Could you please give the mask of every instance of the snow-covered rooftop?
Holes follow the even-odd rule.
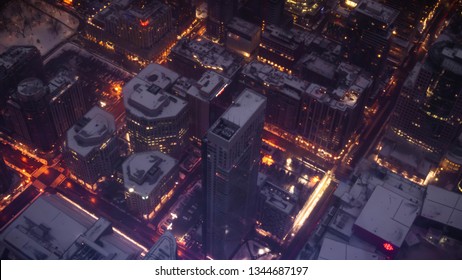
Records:
[[[170,231],[166,231],[158,240],[154,245],[149,251],[144,258],[146,260],[176,260],[177,248],[176,239]]]
[[[227,141],[231,141],[233,137],[236,133],[243,125],[247,123],[254,113],[265,104],[266,98],[252,90],[246,88],[233,102],[231,106],[227,109],[216,123],[211,127],[210,131],[223,139]]]
[[[86,113],[82,119],[81,119],[67,131],[67,147],[83,157],[86,157],[93,149],[97,149],[113,136],[115,129],[115,121],[112,115],[104,110],[96,106],[94,106],[91,110]]]
[[[381,186],[377,186],[356,221],[355,226],[359,227],[384,240],[400,248],[408,232],[419,212],[421,207],[421,197],[409,197],[409,194],[397,188],[386,188]]]
[[[206,69],[212,69],[222,74],[228,78],[232,78],[240,68],[242,59],[238,56],[228,51],[222,46],[211,41],[203,37],[199,37],[192,41],[185,39],[180,40],[171,50],[174,53],[201,66]]]
[[[183,77],[177,80],[177,81],[173,87],[173,91],[183,96],[190,95],[205,101],[209,101],[216,97],[220,95],[230,83],[230,79],[227,78],[213,71],[206,71],[201,77],[198,81],[197,81]]]
[[[7,70],[14,66],[14,65],[28,56],[32,55],[33,53],[38,54],[38,50],[36,47],[32,46],[12,46],[0,55],[0,69]]]
[[[152,64],[123,86],[124,108],[132,114],[144,119],[156,119],[174,117],[184,110],[187,104],[186,101],[170,94],[163,90],[165,88],[177,80],[178,75],[172,71],[169,76],[163,72],[156,71],[157,68],[149,67],[154,64]]]
[[[427,187],[427,193],[424,202],[421,214],[425,218],[436,221],[443,224],[462,230],[462,195],[452,192],[446,190],[435,186],[431,185]]]
[[[112,232],[109,222],[102,218],[97,220],[73,205],[59,195],[44,194],[35,201],[1,233],[0,240],[7,246],[12,247],[21,254],[20,258],[37,259],[88,259],[92,258],[103,259],[124,259],[135,258],[141,253],[140,249],[121,236]],[[86,251],[86,255],[81,254],[82,250]]]
[[[328,238],[324,238],[320,252],[318,258],[320,260],[376,260],[380,257],[375,253],[367,251],[363,249],[352,246],[351,245]]]
[[[153,192],[155,188],[160,187],[158,182],[161,182],[163,177],[168,175],[175,167],[177,163],[175,159],[159,151],[148,151],[150,152],[145,152],[133,154],[127,159],[126,159],[122,165],[124,184],[127,191],[131,193],[135,193],[143,197],[148,197]]]
[[[179,74],[163,66],[158,64],[152,63],[147,66],[137,74],[137,78],[147,82],[150,84],[153,84],[165,90],[172,86],[179,77]]]
[[[300,41],[299,36],[295,36],[294,32],[291,31],[293,30],[285,30],[277,26],[271,24],[265,26],[265,30],[264,31],[261,35],[262,39],[262,41],[268,40],[276,42],[280,45],[292,50],[293,51],[297,49],[302,42]]]

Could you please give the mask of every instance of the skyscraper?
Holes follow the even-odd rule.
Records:
[[[118,144],[115,135],[115,124],[114,117],[109,113],[100,108],[95,106],[82,118],[72,127],[67,132],[67,137],[64,146],[64,157],[66,164],[70,170],[75,176],[91,186],[101,177],[110,175],[119,156]]]
[[[52,149],[59,138],[63,137],[65,133],[78,119],[82,117],[86,110],[86,105],[84,100],[79,78],[66,70],[58,72],[46,85],[42,80],[35,78],[28,78],[20,82],[16,92],[8,102],[8,112],[7,117],[12,125],[13,130],[20,140],[25,142],[32,147],[47,151]]]
[[[178,179],[178,168],[177,161],[171,157],[158,151],[151,151],[149,152],[137,153],[130,156],[122,165],[126,199],[129,210],[135,214],[145,219],[152,219],[172,195],[175,186]]]
[[[222,42],[225,38],[226,26],[229,21],[236,15],[238,7],[238,0],[207,0],[208,8],[207,28],[207,32],[208,36],[215,40]]]
[[[178,77],[177,74],[159,65],[151,64],[123,87],[124,105],[127,113],[126,118],[127,126],[130,139],[130,144],[133,151],[138,152],[157,150],[178,157],[186,143],[189,126],[188,117],[188,103],[184,100],[168,93],[165,90],[171,86]]]
[[[245,89],[225,112],[212,126],[208,131],[207,136],[203,143],[203,169],[204,173],[203,182],[206,193],[206,213],[204,237],[205,254],[215,259],[230,259],[246,235],[254,225],[257,199],[257,181],[261,139],[265,114],[266,98],[249,89]]]

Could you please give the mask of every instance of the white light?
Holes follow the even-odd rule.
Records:
[[[134,192],[134,188],[129,188],[129,192],[132,193]]]

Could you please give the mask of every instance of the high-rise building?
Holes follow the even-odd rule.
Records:
[[[352,31],[350,38],[350,42],[356,42],[350,45],[351,58],[354,63],[364,68],[372,73],[377,74],[382,70],[387,59],[390,47],[394,24],[399,14],[399,11],[373,0],[362,0],[352,11],[349,17],[349,23]]]
[[[13,178],[13,174],[6,165],[2,156],[0,156],[0,194],[6,192],[11,186]]]
[[[156,150],[175,156],[179,156],[187,141],[189,125],[188,102],[165,91],[171,87],[178,77],[177,74],[157,64],[152,64],[142,71],[134,78],[123,87],[124,103],[126,111],[126,120],[130,141],[131,150],[138,152]]]
[[[65,163],[73,175],[84,182],[94,190],[94,183],[100,178],[111,174],[119,157],[119,149],[115,133],[115,124],[114,117],[109,113],[100,108],[95,106],[82,118],[72,127],[67,131],[67,135],[63,150]]]
[[[130,211],[146,220],[152,219],[173,194],[178,178],[178,170],[177,161],[171,157],[158,151],[151,151],[149,152],[137,153],[132,155],[122,163],[123,178],[125,189],[125,194],[127,205]]]
[[[264,0],[260,3],[262,3],[263,11],[262,20],[263,20],[265,24],[271,24],[278,25],[282,22],[283,18],[284,7],[285,1],[283,0]]]
[[[140,60],[148,63],[154,60],[174,41],[176,33],[173,22],[171,9],[168,5],[164,4],[159,1],[135,0],[127,1],[116,1],[111,5],[109,5],[95,17],[88,21],[87,32],[87,38],[95,42],[103,42],[108,48],[125,54],[129,59]]]
[[[190,0],[165,0],[164,2],[170,6],[172,10],[172,15],[174,22],[174,24],[178,34],[180,34],[187,28],[188,28],[195,18],[195,7],[196,1]]]
[[[266,104],[266,98],[249,89],[245,89],[227,110],[212,126],[209,130],[203,144],[203,169],[204,173],[203,180],[206,196],[206,210],[204,232],[204,247],[206,255],[215,259],[230,259],[254,225],[256,216],[257,186],[258,169],[262,134]]]
[[[34,46],[13,46],[0,55],[0,106],[4,106],[4,105],[10,96],[11,91],[15,89],[19,82],[28,77],[35,77],[42,78],[42,72],[43,64],[39,50]]]
[[[245,58],[248,58],[254,55],[259,45],[261,31],[259,27],[238,17],[234,17],[227,25],[227,34],[225,42],[226,48],[234,52],[239,54]]]
[[[177,80],[172,90],[176,94],[184,98],[188,101],[190,113],[190,127],[189,132],[194,141],[201,141],[210,127],[226,109],[229,104],[226,92],[229,87],[231,80],[213,71],[208,71],[203,74],[201,78],[197,81],[183,77]]]
[[[86,105],[84,100],[79,78],[66,70],[58,72],[46,85],[39,78],[27,78],[19,83],[17,91],[8,102],[8,111],[7,115],[13,127],[13,130],[20,139],[33,147],[46,151],[53,148],[57,140],[63,137],[65,133],[78,119],[82,117],[86,110]]]
[[[224,41],[226,33],[226,26],[231,19],[236,15],[238,8],[238,0],[207,0],[208,8],[207,29],[207,33],[209,37],[220,42]]]
[[[445,152],[460,133],[462,128],[462,46],[456,44],[450,40],[441,40],[433,45],[429,51],[426,63],[418,63],[410,73],[403,86],[390,121],[390,126],[394,133],[402,138],[436,155],[435,160],[439,162],[439,157]]]

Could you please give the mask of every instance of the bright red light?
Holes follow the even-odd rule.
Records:
[[[144,27],[145,27],[149,24],[149,20],[146,20],[142,21],[144,20],[140,20],[140,25]]]
[[[385,250],[389,251],[393,251],[394,249],[393,245],[389,243],[384,243],[383,246]]]

